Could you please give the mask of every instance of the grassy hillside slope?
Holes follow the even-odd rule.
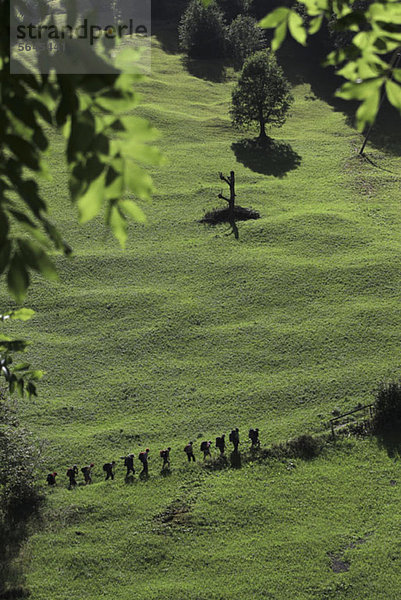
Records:
[[[247,428],[258,426],[265,446],[301,433],[322,431],[334,407],[342,411],[369,400],[377,382],[400,371],[400,266],[399,154],[375,148],[370,157],[386,171],[360,160],[355,153],[359,139],[343,114],[316,97],[307,81],[294,87],[296,99],[291,118],[275,136],[275,154],[249,155],[238,143],[242,136],[232,130],[227,113],[233,78],[219,83],[189,75],[178,56],[154,47],[152,78],[140,86],[145,100],[141,113],[154,121],[163,133],[162,145],[170,164],[153,173],[158,193],[145,207],[148,225],[132,225],[129,249],[122,253],[100,220],[80,228],[69,213],[61,139],[55,138],[51,159],[55,182],[48,188],[54,216],[77,252],[73,260],[58,259],[62,282],[56,286],[35,280],[28,302],[39,314],[22,330],[35,341],[29,358],[48,373],[36,401],[21,403],[22,418],[46,443],[47,468],[59,471],[60,486],[50,495],[42,529],[31,537],[23,553],[29,563],[27,582],[34,600],[128,599],[199,600],[254,599],[398,598],[401,579],[398,532],[401,521],[398,480],[400,466],[372,441],[344,441],[313,462],[250,464],[238,471],[207,472],[198,465],[185,465],[183,447],[188,440],[212,439],[238,425],[244,441]],[[236,170],[239,204],[257,209],[263,218],[239,225],[241,239],[237,243],[226,227],[210,228],[197,223],[206,210],[218,205],[219,171]],[[101,482],[103,462],[149,446],[152,451],[151,480],[125,486],[121,461],[116,482]],[[70,491],[64,488],[67,466],[96,462],[95,485]],[[159,474],[158,450],[168,444],[172,449],[173,474],[163,479]],[[351,563],[349,572],[333,573],[331,555]]]

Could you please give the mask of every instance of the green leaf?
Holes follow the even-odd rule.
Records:
[[[380,88],[383,82],[383,78],[378,77],[370,79],[360,82],[347,82],[336,92],[336,96],[340,97],[347,100],[353,99],[356,100],[364,100]]]
[[[144,213],[141,209],[136,203],[131,200],[122,200],[119,204],[123,212],[132,218],[136,221],[142,223],[146,222],[146,217]]]
[[[49,256],[44,250],[33,241],[25,239],[18,239],[18,244],[21,251],[21,256],[25,263],[25,264],[38,271],[46,279],[54,282],[59,280],[56,268]]]
[[[123,116],[119,119],[128,135],[134,137],[137,141],[146,142],[155,141],[161,137],[159,130],[152,126],[148,120],[137,116],[129,115],[131,116]]]
[[[134,139],[125,143],[123,142],[120,147],[123,154],[127,157],[138,160],[140,162],[160,166],[166,163],[166,159],[159,149],[157,147],[151,146],[144,144],[139,143]]]
[[[361,133],[366,125],[374,122],[377,113],[380,100],[380,90],[376,88],[368,97],[359,107],[356,114],[357,122],[357,128]]]
[[[95,217],[98,215],[103,205],[105,197],[105,182],[106,174],[104,170],[98,178],[91,182],[85,193],[79,197],[77,203],[79,214],[79,221],[82,225]]]
[[[388,80],[386,82],[386,90],[387,96],[391,104],[397,108],[401,113],[401,86],[397,85],[394,81]]]
[[[26,371],[29,369],[30,365],[29,363],[20,363],[14,366],[13,364],[13,371],[16,372]]]
[[[32,370],[34,371],[29,371],[29,376],[30,380],[37,381],[41,380],[42,379],[44,375],[44,371],[40,370]]]
[[[114,235],[119,242],[122,248],[124,248],[126,243],[127,235],[127,223],[125,218],[120,211],[117,205],[115,203],[111,208],[109,213],[108,222],[111,228]]]
[[[23,398],[24,392],[24,382],[23,378],[19,378],[16,385],[18,394],[21,398]]]
[[[21,163],[25,165],[31,169],[37,171],[40,169],[40,163],[34,147],[28,142],[20,137],[16,135],[6,135],[4,138],[5,143],[7,144],[10,149]]]
[[[291,11],[289,16],[288,23],[289,30],[293,38],[297,41],[302,45],[306,46],[307,33],[304,26],[302,17],[295,11]]]
[[[130,110],[131,109],[136,106],[136,100],[133,95],[126,96],[114,95],[103,95],[97,98],[95,102],[99,107],[106,111],[110,113],[116,113]]]
[[[18,253],[15,253],[11,260],[11,261],[7,275],[7,282],[9,291],[18,303],[20,303],[24,300],[30,281],[29,274],[23,261]]]
[[[0,349],[4,350],[7,352],[23,352],[29,344],[29,342],[22,340],[1,341],[1,338],[0,340]]]
[[[124,191],[124,179],[123,175],[124,169],[124,163],[123,159],[119,158],[113,160],[110,168],[108,169],[107,174],[105,187],[104,194],[104,199],[119,199],[122,195]]]
[[[150,200],[151,197],[154,190],[152,180],[149,174],[140,167],[132,162],[126,161],[125,166],[124,178],[126,187],[141,199]]]
[[[287,30],[287,21],[285,21],[279,25],[275,30],[274,37],[271,46],[273,51],[277,51],[279,49],[283,42],[286,36]]]
[[[15,320],[27,321],[31,319],[35,313],[35,311],[31,309],[27,308],[23,308],[12,311],[10,314],[10,319]]]
[[[282,23],[287,21],[290,12],[291,12],[289,8],[283,7],[278,7],[270,13],[259,22],[259,26],[262,28],[275,28]]]
[[[312,19],[311,20],[309,24],[309,34],[312,35],[316,34],[321,28],[323,20],[323,14]]]

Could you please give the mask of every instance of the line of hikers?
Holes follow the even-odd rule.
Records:
[[[142,464],[142,470],[139,475],[143,478],[148,478],[149,458],[150,449],[146,447],[146,450],[139,453],[138,458]],[[126,456],[120,457],[124,462],[126,469],[126,478],[135,475],[134,458],[136,457],[132,453]],[[229,435],[229,442],[233,444],[233,455],[239,457],[238,447],[240,442],[239,433],[239,428],[234,428]],[[170,455],[171,447],[160,450],[159,455],[162,460],[162,472],[167,472],[170,468]],[[66,475],[69,480],[69,487],[73,488],[78,485],[76,478],[79,473],[77,465],[74,465],[67,470]],[[103,465],[103,470],[105,473],[105,480],[114,480],[116,461],[112,461]],[[254,429],[250,429],[248,436],[251,442],[251,450],[255,449],[260,447],[259,432],[259,428]],[[85,485],[92,484],[92,471],[95,463],[91,463],[81,468]],[[212,445],[212,441],[202,441],[200,445],[200,450],[203,454],[203,460],[212,459],[211,449]],[[220,457],[224,457],[226,447],[225,434],[216,438],[215,447],[220,451]],[[193,441],[191,441],[183,448],[189,462],[196,462],[194,451]],[[53,487],[56,483],[57,472],[52,472],[47,475],[47,484]]]

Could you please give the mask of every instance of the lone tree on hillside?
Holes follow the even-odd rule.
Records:
[[[180,46],[187,54],[191,58],[203,59],[208,58],[220,58],[224,56],[227,30],[222,11],[214,1],[206,7],[202,4],[201,0],[191,0],[186,10],[181,19],[179,27],[179,38]]]
[[[237,85],[233,91],[232,98],[232,105],[230,113],[235,126],[248,128],[256,121],[260,126],[259,140],[263,141],[267,139],[266,130],[266,124],[272,126],[279,127],[284,124],[288,111],[293,101],[289,82],[285,79],[282,68],[277,63],[274,53],[269,50],[262,50],[249,57],[245,62]]]

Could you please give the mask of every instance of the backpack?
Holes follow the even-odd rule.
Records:
[[[145,452],[141,452],[138,456],[139,460],[143,463],[145,462],[147,457]]]
[[[54,474],[48,474],[47,477],[47,481],[50,485],[50,482],[52,485],[55,480],[54,476],[52,475]]]
[[[68,476],[66,477],[71,477],[73,474],[73,469],[69,468],[71,469],[68,469],[66,475]]]
[[[200,450],[203,451],[205,451],[208,447],[208,443],[207,441],[203,441],[200,446]]]
[[[109,463],[105,463],[102,468],[104,469],[102,470],[106,472],[110,469],[110,465]]]
[[[163,458],[165,457],[166,453],[166,451],[165,450],[161,450],[160,453],[160,457]]]
[[[235,432],[233,431],[231,431],[229,435],[229,441],[233,443],[235,440]]]
[[[81,471],[84,475],[86,473],[87,469],[87,467],[83,467],[82,469],[81,467]]]
[[[193,451],[192,445],[188,444],[184,447],[184,451],[188,454],[192,453]]]
[[[223,441],[221,437],[217,437],[216,440],[216,447],[220,447],[222,445]]]

